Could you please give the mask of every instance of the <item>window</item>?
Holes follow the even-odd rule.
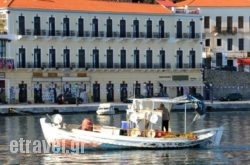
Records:
[[[221,18],[222,17],[218,16],[216,18],[216,32],[220,33],[221,31]]]
[[[177,23],[177,29],[176,27],[177,31],[177,35],[176,38],[182,38],[182,21],[178,20]]]
[[[147,27],[146,25],[147,29],[147,38],[152,38],[152,20],[147,20]]]
[[[189,55],[189,68],[195,68],[196,63],[195,58],[195,51],[194,50],[190,50]]]
[[[37,48],[35,48],[34,51],[34,68],[41,68],[41,49]]]
[[[52,15],[49,19],[49,36],[55,36],[55,19]]]
[[[152,68],[153,67],[152,62],[153,62],[152,58],[153,52],[152,54],[152,50],[147,50],[146,53],[146,64],[147,68]]]
[[[207,28],[205,29],[210,28],[210,17],[209,16],[205,16],[204,19],[204,28]]]
[[[19,35],[25,35],[25,17],[21,15],[21,17],[20,15],[18,19],[19,27]]]
[[[238,19],[238,28],[244,28],[244,17],[243,16],[239,16]]]
[[[133,23],[133,37],[135,38],[139,38],[139,20],[134,20]]]
[[[121,21],[120,19],[120,37],[126,37],[126,22],[123,18]]]
[[[95,48],[94,50],[93,48],[93,56],[92,67],[95,68],[99,68],[99,50]]]
[[[6,42],[8,41],[4,40],[0,40],[0,58],[6,58]]]
[[[233,40],[230,38],[228,39],[227,40],[227,50],[231,51],[232,49],[233,44]]]
[[[217,39],[217,46],[222,46],[222,40],[221,39]]]
[[[6,19],[7,15],[6,17],[7,14],[0,13],[0,32],[1,34],[5,33],[3,34],[7,33],[7,29],[5,28],[7,25],[7,17]]]
[[[39,16],[35,16],[34,19],[34,35],[39,36],[41,32],[40,23],[40,17]]]
[[[68,19],[67,17],[63,19],[63,36],[70,36],[70,24],[69,26],[70,22],[69,24],[69,17]]]
[[[233,25],[232,20],[233,20],[232,16],[228,16],[227,19],[227,31],[228,33],[232,33],[233,31]]]
[[[210,39],[206,39],[205,42],[205,46],[208,47],[210,46]]]
[[[92,37],[98,37],[98,19],[96,18],[95,17],[92,21]]]
[[[181,50],[177,50],[177,55],[176,59],[177,57],[176,61],[177,59],[177,64],[176,68],[183,68],[183,51]]]
[[[84,22],[83,18],[80,17],[78,20],[78,35],[79,37],[83,37],[84,35]]]
[[[55,68],[56,66],[56,50],[52,47],[53,48],[49,49],[49,68]]]
[[[67,48],[63,50],[63,67],[65,68],[69,68],[70,66],[70,50]]]
[[[121,67],[120,65],[121,68],[126,68],[126,50],[122,49],[120,52],[120,63]]]
[[[160,50],[160,68],[165,68],[165,50]]]
[[[18,67],[21,68],[25,68],[26,64],[26,52],[25,48],[21,47],[23,48],[19,48],[19,52],[18,59],[19,60]]]
[[[238,48],[239,46],[239,51],[243,51],[244,49],[244,38],[239,38],[239,44]]]
[[[191,21],[189,25],[189,34],[190,38],[195,38],[195,22],[193,21]]]
[[[113,33],[112,26],[112,19],[110,18],[108,18],[106,22],[106,26],[107,30],[106,28],[107,33],[107,37],[112,37],[112,31]]]
[[[107,68],[113,68],[113,49],[109,49],[111,48],[107,49],[107,56],[106,54],[107,58]]]
[[[164,21],[161,19],[159,22],[159,38],[164,38],[164,32],[165,34],[164,27],[165,29],[164,25]]]
[[[140,54],[139,50],[135,49],[137,50],[134,50],[134,68],[140,68]]]
[[[217,67],[221,67],[222,65],[223,58],[222,53],[216,53],[216,65]]]
[[[81,68],[85,68],[85,50],[81,48],[81,49],[78,50],[78,67]]]

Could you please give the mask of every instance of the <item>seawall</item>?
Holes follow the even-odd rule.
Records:
[[[61,105],[57,104],[13,104],[0,105],[0,115],[24,115],[41,114],[62,113],[62,114],[71,113],[92,113],[96,112],[97,108],[99,105],[99,103],[90,103],[86,104],[81,104],[77,105],[73,104],[65,104]],[[250,101],[241,101],[227,102],[213,101],[212,104],[209,100],[205,102],[207,112],[226,111],[249,111],[250,109]],[[112,103],[118,111],[119,112],[125,112],[128,106],[128,104],[122,103]],[[178,106],[173,106],[173,111],[177,110],[175,111],[183,110],[184,106],[182,105],[176,105]],[[187,107],[188,110],[191,107]]]

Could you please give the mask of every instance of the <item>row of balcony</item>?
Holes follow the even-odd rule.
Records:
[[[83,33],[79,33],[78,31],[69,30],[71,31],[59,30],[55,30],[54,32],[49,30],[42,30],[38,31],[30,29],[26,29],[25,32],[25,33],[18,31],[18,34],[21,35],[29,37],[35,37],[33,36],[40,37],[76,37],[91,38],[95,37],[106,38],[155,38],[157,39],[162,38],[166,39],[170,38],[170,34],[169,32],[163,33],[154,32],[152,33],[140,32],[137,34],[134,32],[128,32],[124,33],[116,32],[108,33],[104,31],[98,31],[97,33],[92,31],[83,31]],[[175,33],[175,38],[198,39],[202,38],[201,37],[201,34],[199,33],[178,33],[176,35]],[[202,35],[203,39],[204,37],[204,35]]]
[[[68,67],[65,63],[43,63],[38,65],[38,64],[30,62],[27,62],[24,67],[21,63],[17,63],[17,67],[15,68],[39,68],[43,69],[47,68],[54,69],[96,69],[174,69],[191,68],[189,69],[196,68],[202,68],[202,64],[201,63],[197,63],[194,65],[188,64],[190,63],[175,64],[174,66],[169,63],[164,64],[162,65],[158,63],[149,64],[145,63],[140,63],[139,66],[137,66],[133,63],[128,63],[125,65],[121,65],[120,63],[116,63],[108,65],[107,63],[99,63],[99,65],[94,65],[91,63],[87,63],[84,65],[80,66],[76,63],[70,63]]]
[[[221,27],[215,26],[213,30],[213,32],[226,35],[226,34],[230,34],[234,35],[238,32],[238,28],[236,27]]]

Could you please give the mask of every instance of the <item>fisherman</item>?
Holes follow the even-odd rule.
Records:
[[[161,103],[158,109],[159,110],[163,111],[162,112],[162,131],[164,131],[164,128],[167,133],[168,131],[170,117],[169,110],[166,108],[165,107],[163,103]]]
[[[82,122],[82,130],[89,131],[93,131],[93,123],[91,119],[89,118],[85,118]]]

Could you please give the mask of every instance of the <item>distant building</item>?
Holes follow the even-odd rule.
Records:
[[[233,1],[223,0],[218,1],[198,0],[188,0],[173,4],[172,4],[170,0],[163,1],[157,1],[170,9],[172,6],[179,7],[185,6],[191,9],[195,9],[199,8],[203,17],[203,23],[202,28],[204,31],[206,37],[203,43],[204,48],[203,51],[203,55],[205,67],[208,68],[224,69],[229,70],[237,67],[239,71],[249,71],[250,60],[244,58],[250,58],[250,39],[249,41],[250,33],[250,13],[249,15],[250,4],[248,0]]]

